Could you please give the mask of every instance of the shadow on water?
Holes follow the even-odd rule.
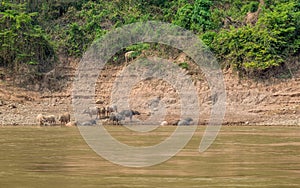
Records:
[[[174,157],[161,164],[145,168],[129,168],[116,165],[102,158],[92,151],[82,138],[77,128],[45,127],[0,127],[0,187],[65,187],[196,187],[300,187],[300,127],[266,127],[250,126],[246,127],[224,126],[212,146],[206,152],[198,153],[198,147],[205,127],[199,127],[194,136],[185,148]],[[108,126],[107,128],[111,134],[120,141],[129,145],[140,146],[156,144],[168,137],[175,128],[171,126],[161,127],[149,133],[134,133],[121,126]]]

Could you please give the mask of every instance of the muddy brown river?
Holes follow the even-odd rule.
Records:
[[[300,127],[274,126],[223,126],[215,142],[204,153],[199,153],[198,149],[205,127],[199,126],[191,141],[175,156],[163,163],[149,167],[139,168],[130,168],[114,164],[104,159],[98,155],[85,143],[76,127],[69,128],[63,127],[42,127],[32,126],[20,127],[1,126],[0,131],[0,188],[39,188],[58,187],[67,188],[86,187],[93,188],[106,187],[110,188],[117,187],[174,187],[273,187],[300,187]],[[161,127],[149,133],[135,134],[120,126],[106,126],[110,134],[120,141],[134,146],[156,144],[168,137],[175,129],[171,126]]]

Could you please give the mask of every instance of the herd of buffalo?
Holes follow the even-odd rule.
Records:
[[[119,113],[117,107],[118,106],[114,105],[113,106],[103,107],[102,108],[96,107],[91,107],[86,109],[82,112],[83,116],[85,114],[89,116],[90,120],[82,122],[75,121],[71,121],[71,118],[70,113],[67,112],[59,115],[59,116],[38,114],[36,118],[37,121],[40,126],[54,125],[69,126],[84,126],[97,125],[97,120],[105,120],[110,121],[112,125],[121,125],[121,121],[125,121],[126,117],[127,119],[128,117],[131,122],[134,115],[140,115],[141,113],[137,111],[133,110],[123,110]],[[186,118],[184,119],[178,120],[170,124],[171,125],[179,125],[177,126],[191,125],[194,119],[190,118]],[[162,125],[169,125],[168,121],[164,121],[159,124]]]

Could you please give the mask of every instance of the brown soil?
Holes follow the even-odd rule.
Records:
[[[226,114],[223,124],[232,125],[300,125],[300,71],[293,74],[293,78],[289,79],[270,79],[262,81],[257,81],[246,79],[240,79],[233,72],[224,72],[227,98]],[[61,113],[67,111],[72,114],[72,82],[74,78],[76,67],[76,63],[68,63],[62,73],[66,77],[63,90],[59,92],[49,90],[37,91],[32,91],[16,86],[11,82],[7,80],[0,80],[0,125],[37,125],[35,118],[38,114],[53,115],[57,116]],[[180,102],[178,94],[170,84],[164,81],[152,79],[140,82],[131,89],[130,104],[132,108],[141,112],[139,119],[146,119],[150,112],[147,101],[160,97],[167,106],[166,120],[170,122],[174,121],[179,118],[180,108]],[[100,107],[109,105],[112,87],[117,76],[124,67],[123,65],[107,65],[100,75],[97,84],[96,95],[97,105]],[[196,68],[191,67],[187,73],[193,77],[194,83],[197,88],[199,100],[201,107],[201,115],[199,120],[200,124],[206,124],[209,118],[210,110],[212,99],[209,88],[203,76]],[[189,59],[182,54],[174,58],[177,63],[185,62]],[[38,87],[35,87],[36,90],[42,90]],[[53,82],[57,82],[54,78]],[[73,121],[75,116],[72,116]]]

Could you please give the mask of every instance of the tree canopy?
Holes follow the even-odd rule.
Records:
[[[172,23],[193,31],[213,51],[220,62],[239,71],[248,72],[257,72],[267,70],[283,64],[292,56],[299,56],[300,42],[300,0],[221,0],[217,1],[211,0],[177,0],[173,1],[159,0],[150,1],[134,0],[87,0],[67,1],[49,0],[36,3],[32,0],[22,1],[2,0],[0,8],[0,66],[6,66],[16,71],[26,65],[27,69],[32,69],[36,72],[43,72],[56,61],[56,55],[63,54],[79,58],[94,40],[102,36],[108,31],[123,25],[141,21],[156,20]]]

